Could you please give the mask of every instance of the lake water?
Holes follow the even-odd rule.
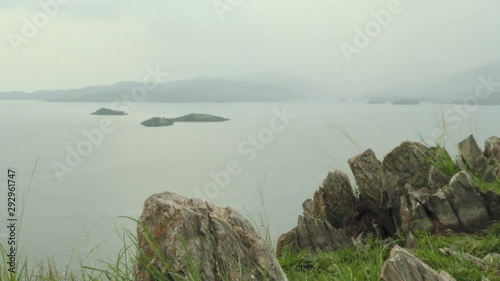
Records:
[[[83,263],[90,266],[98,260],[112,260],[121,247],[120,237],[124,228],[135,231],[132,221],[119,216],[138,218],[142,210],[144,200],[152,194],[169,190],[189,197],[197,196],[195,189],[202,191],[205,186],[215,180],[209,174],[224,171],[229,162],[239,164],[241,171],[238,175],[230,177],[230,183],[209,201],[221,206],[231,206],[259,224],[264,216],[273,239],[295,225],[304,200],[311,197],[329,171],[340,169],[349,173],[347,159],[371,147],[380,159],[404,140],[432,139],[433,130],[442,128],[443,114],[454,106],[425,104],[414,106],[372,105],[357,103],[298,102],[288,103],[202,103],[164,104],[146,103],[138,104],[126,118],[90,115],[94,110],[111,105],[103,103],[73,103],[21,102],[0,102],[0,183],[5,185],[0,193],[1,222],[6,224],[6,174],[9,167],[18,169],[18,218],[23,211],[21,231],[18,236],[21,247],[19,255],[34,263],[50,256],[60,266]],[[481,145],[488,136],[500,134],[500,112],[496,106],[482,106],[461,119],[446,123],[447,147],[454,153],[457,142],[473,133]],[[111,119],[115,131],[104,135],[102,142],[69,173],[60,182],[52,166],[54,162],[66,163],[67,146],[75,150],[79,143],[87,139],[81,131],[98,129],[100,120]],[[191,112],[211,114],[231,118],[227,123],[177,123],[172,127],[150,128],[142,127],[139,123],[154,116],[177,117]],[[268,129],[270,121],[276,119],[274,111],[282,111],[286,107],[287,112],[296,116],[270,138]],[[251,160],[246,140],[260,134],[265,137],[266,142]],[[7,239],[6,227],[0,228],[0,242],[5,246]],[[248,154],[237,151],[240,146],[246,149]],[[35,173],[31,176],[38,156]]]

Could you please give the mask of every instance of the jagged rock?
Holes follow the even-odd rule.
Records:
[[[450,204],[444,192],[439,190],[438,192],[433,194],[428,197],[424,205],[429,211],[439,224],[438,225],[439,230],[445,231],[449,229],[454,230],[460,230],[461,224],[455,211]]]
[[[391,250],[389,259],[385,261],[380,276],[381,280],[386,281],[446,281],[456,280],[445,272],[438,273],[426,264],[420,260],[408,251],[398,246],[396,246]]]
[[[454,162],[455,162],[455,165],[462,171],[467,171],[468,169],[462,158],[463,157],[457,157]]]
[[[486,227],[491,220],[490,219],[487,211],[479,195],[479,193],[474,186],[469,176],[466,172],[460,172],[452,178],[449,185],[443,188],[443,191],[451,206],[455,212],[462,225],[466,230],[473,231]]]
[[[492,191],[480,191],[480,195],[483,201],[488,212],[489,217],[493,220],[500,220],[500,195]]]
[[[491,137],[485,141],[485,146],[484,155],[488,158],[497,160],[495,161],[499,163],[500,163],[500,138],[494,136],[492,137]]]
[[[136,265],[134,280],[138,281],[155,280],[143,266],[145,262],[159,270],[168,280],[172,273],[185,278],[192,278],[194,274],[202,280],[287,280],[271,248],[265,240],[259,236],[250,223],[234,210],[230,208],[220,208],[198,199],[189,199],[173,193],[166,192],[152,196],[145,201],[144,210],[139,220],[138,233],[139,260]],[[154,241],[159,249],[155,252],[148,242],[148,237]],[[162,263],[161,259],[165,259],[167,264]],[[158,257],[156,253],[161,253],[162,257]]]
[[[435,227],[433,222],[424,206],[419,202],[418,202],[416,194],[422,193],[424,189],[418,191],[410,193],[409,195],[401,197],[401,212],[402,230],[404,234],[422,230],[430,232],[435,232]],[[431,196],[426,192],[427,194],[424,196]],[[421,197],[425,195],[420,195]]]
[[[302,205],[304,213],[314,214],[315,213],[315,209],[314,202],[312,199],[308,199],[304,201]]]
[[[499,180],[500,180],[500,164],[499,164],[495,166],[489,166],[488,169],[483,178],[484,181],[489,182],[493,182]]]
[[[458,147],[463,161],[468,170],[476,175],[481,178],[485,175],[488,169],[488,162],[486,158],[481,151],[476,141],[471,134],[468,138],[459,143]]]
[[[386,181],[381,162],[376,157],[375,153],[370,149],[363,153],[348,160],[349,164],[357,183],[360,195],[360,199],[366,202],[368,208],[374,212],[378,212],[382,206],[385,206],[383,194],[386,192]]]
[[[289,232],[279,237],[277,245],[277,253],[281,254],[285,246],[290,246],[302,250],[320,250],[327,251],[338,250],[344,248],[348,248],[353,246],[352,241],[343,229],[335,229],[328,221],[312,217],[309,213],[304,213],[303,216],[299,216],[297,228],[296,227]]]
[[[474,256],[467,253],[457,252],[459,251],[454,251],[448,248],[440,248],[439,251],[444,255],[453,256],[458,258],[462,258],[468,261],[473,265],[481,269],[482,270],[486,270],[487,268],[487,264],[480,259]]]
[[[431,166],[429,162],[433,155],[430,150],[420,143],[412,142],[404,142],[386,155],[382,163],[383,170],[388,179],[387,186],[390,199],[395,200],[392,205],[396,205],[399,203],[400,195],[405,193],[403,188],[407,183],[418,189],[427,186],[427,177]]]
[[[295,249],[299,249],[298,239],[297,234],[297,227],[294,227],[294,228],[287,232],[287,233],[283,234],[277,239],[276,254],[279,257],[283,255],[285,247],[289,247]]]
[[[404,142],[386,155],[382,163],[382,168],[386,178],[386,188],[388,200],[387,204],[390,213],[397,227],[401,227],[400,207],[401,197],[407,194],[405,187],[406,184],[411,184],[411,186],[417,189],[423,187],[427,184],[427,176],[430,168],[429,159],[432,155],[426,147],[420,143],[410,142]]]
[[[427,186],[432,192],[436,192],[440,189],[446,186],[449,182],[451,178],[443,173],[437,168],[433,166],[432,166],[429,171]]]
[[[385,156],[382,164],[382,168],[386,178],[386,188],[388,200],[387,207],[397,227],[401,227],[402,224],[400,215],[401,213],[400,207],[401,197],[407,195],[408,191],[406,187],[409,183],[414,189],[419,189],[427,185],[427,177],[429,173],[430,165],[430,160],[433,156],[430,150],[426,148],[423,144],[414,142],[404,142]]]
[[[378,236],[391,236],[397,233],[397,228],[396,221],[390,209],[386,186],[386,177],[382,168],[382,163],[376,158],[375,154],[372,150],[368,150],[363,153],[348,160],[350,166],[359,189],[359,199],[361,208],[357,210],[359,217],[360,224],[366,228],[365,231],[371,232]],[[399,216],[399,212],[395,215]]]
[[[415,232],[419,230],[424,230],[432,232],[437,231],[441,231],[450,229],[454,230],[458,230],[462,227],[456,214],[443,191],[441,190],[433,194],[426,188],[423,188],[416,191],[409,192],[408,196],[402,198],[402,210],[401,208],[403,225],[402,229],[403,233],[407,233],[411,231]]]
[[[344,173],[340,171],[336,171],[332,173],[329,173],[322,186],[314,195],[314,213],[316,217],[327,220],[334,228],[345,228],[351,226],[354,220],[354,209],[358,202],[353,192],[348,176]]]

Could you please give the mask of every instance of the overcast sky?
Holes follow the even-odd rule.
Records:
[[[223,22],[214,8],[212,0],[153,0],[143,1],[121,0],[69,0],[69,4],[60,4],[59,10],[34,36],[19,44],[17,53],[12,45],[12,38],[24,37],[22,30],[26,19],[33,23],[33,16],[43,11],[37,2],[50,2],[56,0],[0,0],[0,91],[21,90],[26,91],[80,87],[89,85],[106,84],[127,80],[140,81],[145,74],[145,67],[160,65],[161,69],[170,73],[173,79],[201,76],[231,76],[254,73],[292,73],[298,75],[305,73],[325,79],[330,75],[363,77],[364,81],[381,81],[377,86],[389,85],[395,74],[400,74],[400,81],[415,80],[417,76],[427,77],[437,73],[458,72],[500,61],[500,2],[496,0],[452,1],[401,0],[402,9],[381,32],[348,63],[339,46],[343,42],[354,45],[355,27],[363,28],[373,17],[372,13],[385,9],[390,1],[334,0],[243,0],[230,11],[225,12]],[[238,0],[220,0],[221,4]]]

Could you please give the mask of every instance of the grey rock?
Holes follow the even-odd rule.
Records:
[[[388,206],[398,227],[401,226],[400,217],[400,204],[401,196],[408,194],[404,186],[408,184],[417,189],[427,186],[427,177],[429,173],[430,165],[429,159],[433,156],[430,150],[420,143],[412,142],[403,142],[389,153],[385,157],[382,163],[382,168],[386,177],[386,188],[388,200]]]
[[[314,202],[312,199],[308,199],[304,201],[302,205],[303,209],[303,212],[311,214],[314,214],[315,211]]]
[[[422,230],[429,232],[435,232],[435,227],[431,217],[429,216],[428,212],[422,204],[418,202],[415,196],[416,191],[409,195],[401,197],[401,209],[402,231],[405,234]],[[430,196],[429,194],[424,196]]]
[[[278,237],[276,249],[276,255],[279,257],[283,255],[284,251],[287,247],[289,247],[295,250],[300,250],[298,241],[297,230],[298,227],[294,227],[294,228],[287,232],[288,233],[283,234],[279,237]]]
[[[315,218],[306,213],[302,216],[299,216],[299,219],[297,229],[297,236],[299,249],[306,250],[320,250],[327,251],[338,250],[344,248],[352,247],[352,242],[343,229],[336,229],[327,221]]]
[[[378,212],[381,207],[385,206],[387,202],[384,202],[384,194],[386,191],[386,179],[382,168],[382,164],[376,157],[375,153],[370,149],[359,155],[349,159],[348,162],[352,171],[359,189],[360,199],[365,201],[371,211]]]
[[[485,147],[484,154],[487,158],[496,160],[496,162],[500,163],[500,138],[494,136],[489,138],[485,141]]]
[[[451,178],[443,173],[437,168],[433,166],[432,166],[429,171],[427,186],[432,192],[436,192],[440,189],[446,186],[449,182]]]
[[[429,160],[433,156],[432,152],[421,143],[413,142],[404,142],[385,156],[382,165],[382,167],[388,179],[388,186],[393,190],[389,190],[389,195],[395,193],[392,199],[399,201],[400,192],[406,183],[410,184],[417,189],[427,186],[427,177],[431,166]]]
[[[380,279],[384,281],[449,281],[456,280],[445,272],[439,273],[420,260],[407,250],[396,245],[390,252],[390,257],[385,262],[381,271]]]
[[[173,274],[189,279],[193,278],[193,274],[203,280],[287,280],[270,246],[255,230],[251,224],[239,214],[231,208],[220,208],[198,199],[189,199],[173,193],[166,192],[154,195],[146,200],[137,231],[139,252],[139,259],[156,268],[168,279]],[[136,281],[148,281],[154,279],[143,266],[144,262],[137,262],[134,277]],[[148,237],[154,241],[163,257],[159,258],[148,242]],[[165,258],[166,262],[160,260]]]
[[[449,185],[442,189],[445,195],[465,230],[474,231],[486,227],[491,220],[478,192],[474,186],[469,176],[466,172],[460,172],[453,177]]]
[[[486,158],[481,151],[476,141],[471,134],[468,138],[459,143],[458,147],[463,161],[468,170],[476,175],[481,178],[484,177],[488,169],[488,162]]]
[[[348,162],[355,178],[359,191],[359,197],[360,205],[362,210],[358,210],[360,224],[366,228],[365,231],[371,232],[378,236],[391,236],[397,233],[397,223],[399,220],[399,211],[395,212],[391,212],[391,208],[388,196],[387,188],[386,177],[382,168],[382,163],[376,158],[375,154],[372,150],[368,150],[363,153],[348,160]],[[359,234],[359,231],[351,234]]]
[[[480,195],[484,203],[489,215],[492,220],[500,220],[500,194],[496,194],[495,192],[491,191],[482,191],[481,190]]]
[[[345,228],[351,226],[354,221],[355,206],[359,203],[353,192],[348,176],[344,173],[340,171],[336,171],[332,173],[329,173],[322,186],[314,195],[314,208],[316,217],[327,220],[334,228]]]
[[[444,231],[449,229],[454,230],[461,230],[461,224],[457,216],[455,211],[450,204],[444,192],[441,190],[435,193],[431,194],[428,189],[423,188],[416,191],[410,192],[406,201],[403,201],[402,214],[404,225],[405,227],[401,229],[406,233],[410,231],[426,230],[431,232],[436,231]],[[432,221],[430,224],[428,220]]]
[[[287,246],[301,250],[317,250],[330,251],[353,247],[352,241],[343,229],[336,229],[326,220],[315,218],[308,213],[305,213],[301,216],[299,216],[297,228],[296,227],[287,233],[280,236],[277,243],[277,252],[278,256],[282,254],[285,247]]]

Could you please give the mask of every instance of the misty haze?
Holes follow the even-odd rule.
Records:
[[[497,1],[478,0],[473,2],[390,0],[373,1],[321,0],[305,1],[219,0],[193,1],[1,0],[0,5],[0,205],[0,280],[388,280],[443,280],[500,280],[500,55],[499,6]]]

